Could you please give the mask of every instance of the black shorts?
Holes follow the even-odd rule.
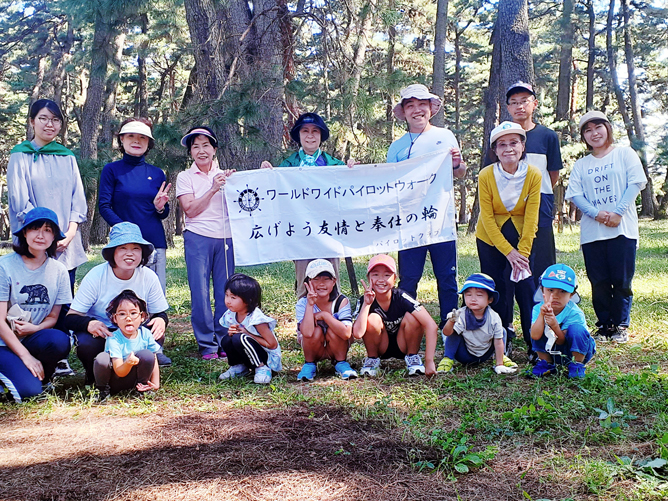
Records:
[[[380,356],[381,359],[386,359],[393,358],[403,360],[406,354],[401,351],[398,345],[397,338],[397,334],[388,334],[389,341],[387,350],[382,354]]]

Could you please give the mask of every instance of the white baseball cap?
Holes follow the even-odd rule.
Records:
[[[152,135],[151,128],[147,125],[142,122],[134,120],[124,124],[119,133],[119,137],[121,135],[130,133],[141,134],[150,138],[150,139],[154,139]]]
[[[309,263],[306,269],[305,274],[305,278],[311,279],[315,278],[322,273],[328,273],[334,278],[336,275],[332,264],[328,260],[322,259],[315,259]]]
[[[508,121],[504,121],[492,130],[490,137],[490,145],[494,143],[498,138],[508,134],[518,134],[525,138],[526,138],[526,133],[523,128],[519,124],[512,122]]]

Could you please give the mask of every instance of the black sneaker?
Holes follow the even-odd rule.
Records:
[[[615,331],[611,328],[607,326],[601,326],[591,333],[592,337],[598,342],[606,343],[610,341],[612,335]]]
[[[172,362],[172,360],[163,353],[159,352],[155,354],[157,359],[159,367],[166,367],[171,366]]]
[[[96,402],[102,404],[102,403],[106,403],[110,397],[110,387],[111,386],[108,385],[104,386],[96,386],[97,391],[98,389],[98,394],[96,400]]]
[[[536,352],[532,351],[529,351],[527,355],[528,362],[533,365],[536,365],[538,362],[539,358]]]
[[[63,359],[57,363],[56,368],[53,375],[55,377],[62,377],[76,375],[75,371],[70,367],[67,359]]]

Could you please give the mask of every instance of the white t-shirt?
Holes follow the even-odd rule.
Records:
[[[407,133],[392,143],[388,149],[387,160],[388,163],[396,163],[411,158],[441,150],[449,150],[453,148],[459,149],[458,143],[454,135],[449,129],[433,126],[428,130],[420,134],[418,133]],[[450,227],[454,230],[448,241],[456,240],[456,231],[454,185],[451,191],[449,204],[445,209],[450,221]]]
[[[113,325],[105,312],[112,299],[126,289],[132,290],[142,299],[146,301],[149,315],[166,311],[169,307],[157,275],[152,270],[140,265],[129,280],[121,280],[115,276],[109,263],[104,263],[93,268],[86,274],[82,281],[71,305],[71,309],[99,320],[109,327]]]
[[[249,332],[257,336],[261,336],[256,327],[259,324],[266,323],[273,334],[277,324],[276,320],[264,314],[259,308],[255,308],[251,313],[247,314],[245,318],[240,324]],[[274,349],[262,348],[268,353],[268,360],[266,365],[275,372],[282,371],[282,356],[280,344]],[[234,324],[238,324],[236,314],[228,309],[223,315],[219,321],[220,325],[227,328]]]
[[[642,190],[647,181],[640,159],[634,150],[629,147],[615,147],[612,151],[602,158],[596,158],[591,154],[577,161],[574,166],[569,179],[569,184],[565,197],[569,200],[579,195],[583,196],[598,209],[612,212],[620,201],[622,196],[629,185],[639,184]],[[609,227],[597,222],[592,218],[584,214],[581,221],[580,234],[580,243],[584,244],[596,241],[612,239],[622,235],[630,239],[638,240],[639,236],[637,212],[633,203],[622,216],[621,223],[616,227]]]
[[[493,343],[494,339],[502,339],[504,333],[501,318],[491,307],[487,307],[485,314],[485,321],[483,325],[476,329],[471,329],[466,323],[466,313],[467,307],[463,307],[458,310],[459,316],[453,328],[454,332],[460,334],[464,339],[466,347],[469,353],[476,357],[481,357],[489,350]]]

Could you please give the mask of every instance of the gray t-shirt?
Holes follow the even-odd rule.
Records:
[[[52,258],[48,258],[42,266],[35,270],[30,270],[25,264],[21,256],[15,252],[0,258],[0,300],[9,302],[8,309],[16,303],[25,311],[31,312],[31,323],[38,326],[52,310],[55,305],[70,304],[72,300],[69,276],[64,265]],[[6,344],[0,340],[0,347]]]
[[[477,329],[468,329],[466,323],[466,306],[458,309],[459,317],[454,326],[454,331],[463,336],[467,350],[472,355],[476,357],[482,357],[491,347],[495,338],[503,338],[503,329],[502,322],[499,316],[491,307],[487,307],[485,314],[485,323]]]

